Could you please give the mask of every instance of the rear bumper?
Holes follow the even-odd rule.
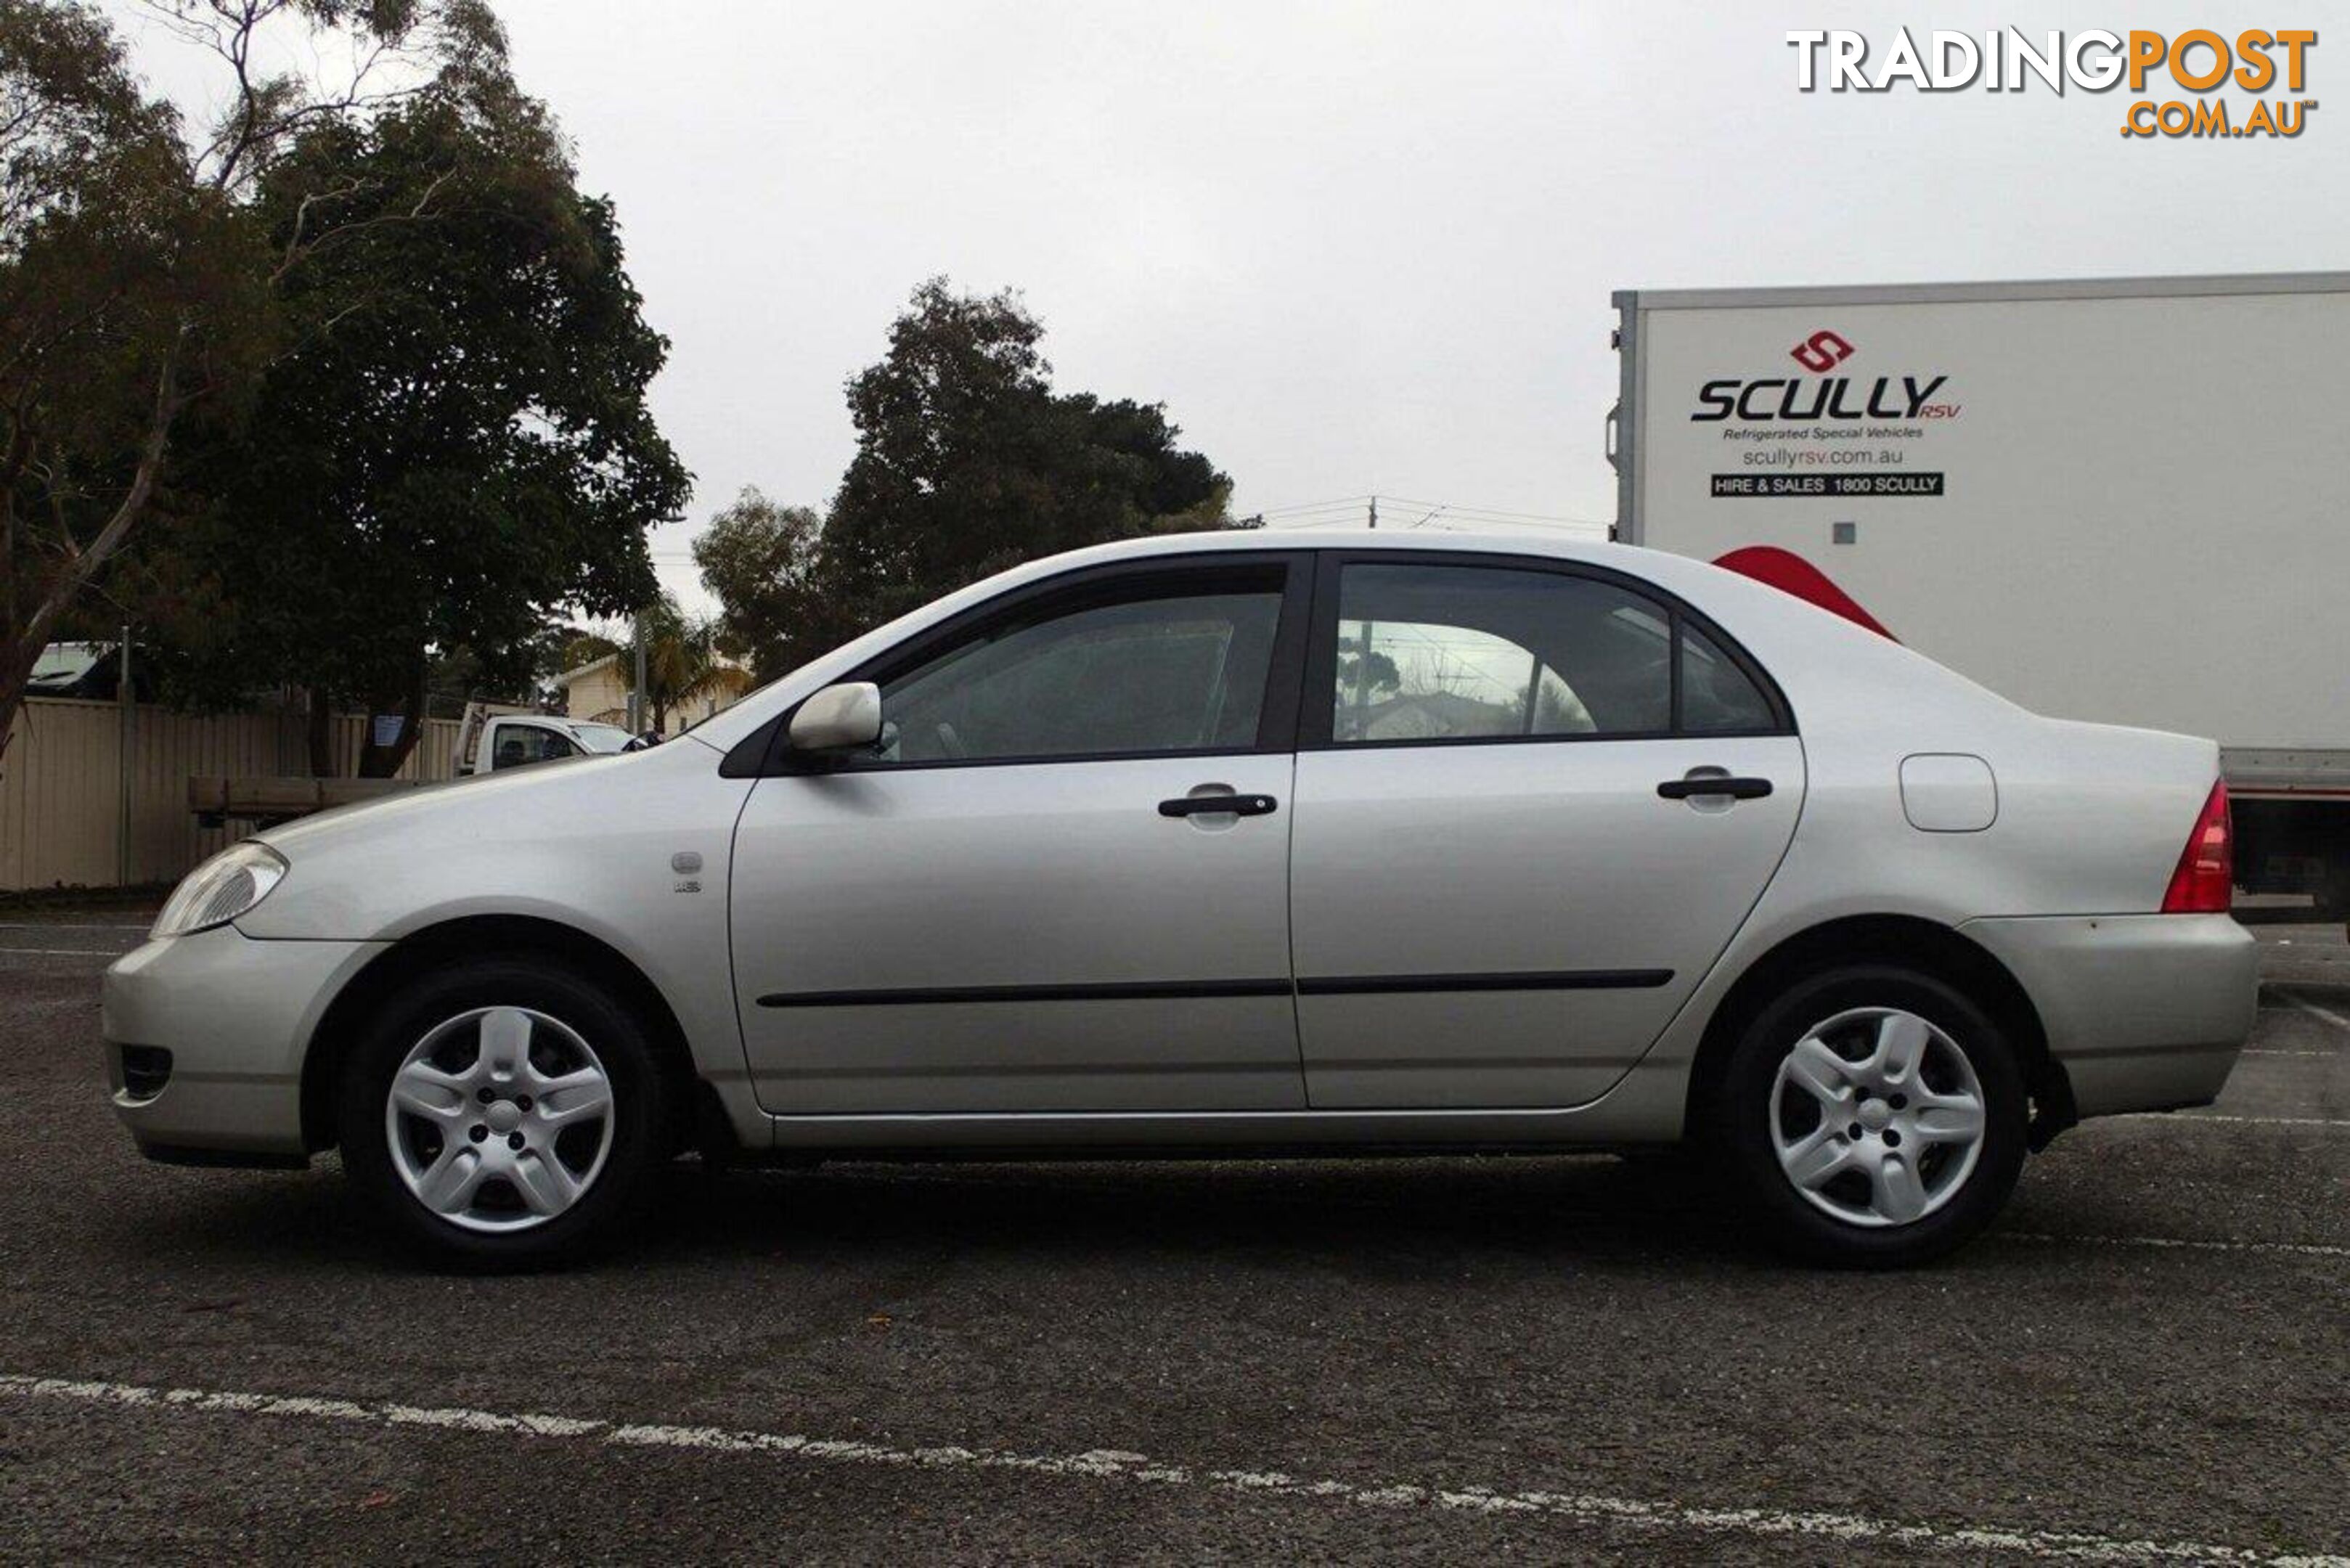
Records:
[[[2045,1029],[2053,1058],[2064,1071],[2081,1117],[2207,1104],[2218,1096],[2254,1023],[2258,982],[2258,944],[2230,916],[2214,914],[1982,919],[1959,928],[2004,963],[2030,994]]]
[[[348,980],[385,944],[249,939],[230,926],[141,946],[108,970],[102,990],[102,1026],[113,1106],[143,1151],[182,1164],[211,1157],[251,1157],[262,1163],[298,1163],[306,1154],[301,1116],[301,1075],[307,1043],[327,1005]],[[153,1048],[134,1054],[126,1068],[124,1047]],[[168,1053],[168,1071],[160,1071],[158,1053]]]

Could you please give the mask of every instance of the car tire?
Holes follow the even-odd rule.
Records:
[[[1715,1086],[1709,1131],[1724,1176],[1739,1199],[1779,1248],[1810,1262],[1893,1269],[1944,1256],[1985,1228],[2002,1208],[2019,1176],[2027,1147],[2028,1101],[2012,1044],[1982,1008],[1939,978],[1902,967],[1868,965],[1835,969],[1804,977],[1761,1009],[1742,1031]]]
[[[625,1004],[595,981],[554,964],[525,958],[484,958],[429,974],[403,987],[381,1008],[345,1057],[337,1110],[347,1176],[401,1236],[445,1262],[488,1269],[540,1267],[574,1261],[612,1242],[644,1211],[669,1149],[670,1095],[647,1030]]]

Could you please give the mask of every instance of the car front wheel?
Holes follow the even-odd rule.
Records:
[[[1984,1228],[2003,1205],[2019,1175],[2026,1146],[2026,1100],[2012,1045],[1982,1009],[1939,979],[1899,968],[1856,968],[1816,975],[1796,984],[1752,1020],[1733,1049],[1715,1107],[1716,1137],[1740,1191],[1785,1248],[1814,1261],[1869,1266],[1905,1266],[1945,1254]]]
[[[664,1109],[660,1075],[643,1030],[627,1008],[581,976],[525,961],[493,960],[466,964],[413,984],[383,1011],[347,1060],[340,1109],[341,1142],[349,1176],[405,1234],[451,1260],[492,1265],[530,1265],[569,1259],[606,1240],[646,1201],[661,1147]]]

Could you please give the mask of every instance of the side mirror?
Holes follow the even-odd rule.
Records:
[[[826,753],[866,749],[877,745],[882,733],[882,708],[879,687],[871,682],[846,682],[823,688],[801,704],[789,723],[788,739],[793,750],[803,753]]]

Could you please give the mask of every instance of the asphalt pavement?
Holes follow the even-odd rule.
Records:
[[[139,1160],[103,1102],[95,978],[140,938],[135,911],[0,915],[0,1559],[30,1560],[653,1561],[1545,1560],[2247,1562],[2350,1556],[2350,955],[2340,929],[2267,924],[2261,1027],[2219,1105],[2205,1112],[2092,1123],[2033,1161],[2000,1229],[1944,1265],[1894,1276],[1812,1272],[1758,1252],[1679,1160],[1600,1157],[1131,1165],[827,1166],[809,1173],[675,1171],[657,1220],[611,1262],[559,1275],[476,1279],[419,1271],[351,1204],[331,1158],[305,1175],[179,1170]]]

